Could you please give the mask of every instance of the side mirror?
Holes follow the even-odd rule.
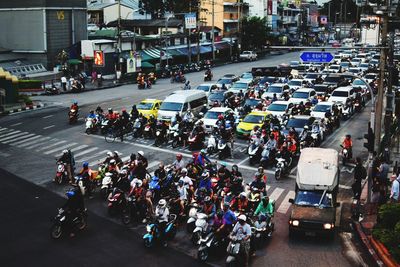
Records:
[[[294,204],[294,199],[293,198],[289,198],[288,202],[292,204]]]

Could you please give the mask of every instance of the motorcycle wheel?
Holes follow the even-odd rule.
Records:
[[[282,173],[281,169],[277,169],[275,172],[275,178],[276,180],[280,180],[281,178]]]
[[[342,161],[342,165],[345,166],[346,164],[346,158],[347,157],[343,156]]]
[[[105,136],[105,140],[107,143],[111,143],[115,141],[116,136],[114,132],[115,131],[108,131]]]
[[[221,151],[218,155],[218,157],[221,161],[224,157],[223,156],[223,154]]]
[[[197,258],[201,261],[206,261],[208,258],[209,252],[208,254],[208,249],[205,247],[200,247],[198,250]]]
[[[89,128],[87,128],[85,132],[85,133],[89,135],[90,133],[91,135],[91,129]]]
[[[192,223],[187,224],[186,228],[188,233],[192,233],[194,230],[195,226],[194,222]]]
[[[155,141],[154,145],[157,147],[161,146],[161,142],[159,138],[156,138]]]
[[[52,229],[51,230],[51,237],[54,239],[59,239],[62,235],[62,229],[61,225],[53,225]]]
[[[84,217],[82,217],[77,225],[77,227],[79,230],[83,230],[85,229],[87,225],[86,220]]]
[[[107,200],[108,193],[107,195],[108,191],[107,188],[102,188],[101,190],[100,188],[100,193],[101,197],[103,200]]]
[[[146,248],[150,248],[154,245],[153,244],[150,240],[149,238],[145,238],[144,241],[144,245]]]
[[[169,239],[171,240],[174,239],[177,233],[177,230],[175,226],[174,225],[170,231],[169,235]]]
[[[177,148],[178,146],[178,140],[173,140],[172,142],[172,146],[173,148]]]
[[[201,236],[201,232],[196,232],[192,234],[191,240],[194,245],[197,245],[197,242],[200,240]]]
[[[123,209],[122,212],[122,222],[125,226],[126,225],[130,224],[131,220],[131,217],[128,209]]]

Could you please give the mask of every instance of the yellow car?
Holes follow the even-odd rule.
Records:
[[[137,108],[138,112],[144,114],[142,115],[148,119],[149,119],[150,115],[153,115],[155,119],[156,118],[157,118],[158,111],[160,106],[162,102],[161,100],[153,99],[144,99],[144,100],[140,102],[137,106]]]
[[[248,138],[251,132],[255,126],[259,126],[261,127],[266,118],[270,113],[269,112],[261,111],[253,111],[245,116],[245,118],[237,125],[236,130],[236,135],[237,137]]]

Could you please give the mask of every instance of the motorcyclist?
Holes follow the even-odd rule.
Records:
[[[193,121],[194,115],[190,109],[187,109],[187,110],[183,116],[183,120],[188,121],[186,122],[190,122]]]
[[[106,116],[107,119],[107,121],[108,119],[110,124],[114,122],[116,119],[117,117],[118,116],[114,113],[112,108],[108,108],[108,112]]]
[[[179,195],[180,214],[178,215],[182,216],[184,215],[185,207],[185,202],[189,201],[188,200],[188,190],[185,185],[183,180],[180,180],[178,181],[177,190],[179,194]]]
[[[241,172],[239,171],[238,166],[239,165],[234,164],[233,166],[232,164],[231,177],[243,177]]]
[[[110,151],[109,150],[106,154],[106,158],[105,159],[102,163],[102,164],[107,165],[109,165],[111,160],[115,157],[114,156],[112,152]]]
[[[148,164],[147,158],[144,157],[144,152],[142,151],[138,151],[137,153],[138,155],[137,160],[138,162],[136,170],[136,174],[138,178],[142,180],[145,178],[147,170]]]
[[[186,164],[181,153],[177,153],[179,154],[176,154],[176,160],[172,163],[174,170],[178,175],[186,165]]]
[[[66,193],[67,198],[67,202],[62,206],[62,210],[63,208],[67,214],[66,218],[67,222],[70,227],[70,237],[74,237],[75,235],[74,229],[73,226],[73,220],[77,217],[82,216],[82,212],[86,211],[85,210],[84,200],[82,195],[80,189],[76,187],[69,189]]]
[[[92,171],[90,167],[89,169],[89,164],[88,162],[84,162],[82,166],[82,169],[78,172],[77,176],[81,178],[83,183],[86,188],[87,194],[90,197],[92,197],[92,187],[90,186],[92,175]]]
[[[241,242],[241,248],[243,249],[244,259],[244,266],[248,266],[250,248],[251,228],[246,222],[247,218],[246,219],[246,215],[243,214],[238,217],[238,221],[235,225],[230,235],[231,239],[235,239]]]
[[[161,181],[165,179],[167,175],[166,171],[165,170],[164,165],[161,161],[161,163],[159,163],[158,169],[154,171],[154,175],[158,177],[160,180]]]
[[[206,161],[209,162],[211,162],[206,155],[206,151],[203,149],[199,152],[201,153],[195,153],[193,154],[194,160],[194,165],[196,166],[200,166],[202,169],[204,166]]]
[[[262,174],[257,171],[254,176],[254,180],[251,182],[250,187],[251,188],[255,188],[263,195],[265,195],[266,191],[266,185],[262,178]]]
[[[73,101],[73,102],[70,107],[70,111],[73,110],[75,110],[75,113],[78,114],[79,109],[78,102],[77,101]]]
[[[95,120],[97,120],[97,114],[94,114],[96,113],[92,110],[91,109],[87,117],[88,118]]]
[[[122,160],[119,155],[120,153],[118,151],[114,151],[113,154],[113,158],[115,161],[117,165],[117,166],[121,168],[123,165],[124,164]]]
[[[201,176],[201,179],[198,186],[198,190],[205,188],[208,193],[211,193],[212,187],[210,176],[210,173],[208,171],[204,171]]]
[[[274,211],[272,203],[272,201],[270,201],[268,196],[264,196],[261,201],[258,205],[255,212],[254,211],[254,216],[259,216],[259,220],[261,220],[261,216],[266,216],[267,220],[270,220],[273,215]]]
[[[239,195],[232,199],[231,203],[230,203],[232,210],[237,211],[238,211],[242,214],[244,214],[248,212],[250,207],[249,206],[247,196],[245,192],[241,192]]]
[[[57,161],[61,162],[65,164],[65,168],[67,172],[68,179],[69,179],[71,184],[74,183],[74,177],[73,179],[74,173],[74,167],[75,163],[74,158],[71,151],[66,149],[65,148],[62,152],[62,155]]]
[[[188,79],[185,83],[183,90],[190,90],[191,88],[190,82]]]
[[[210,196],[206,196],[204,199],[204,203],[201,209],[202,213],[206,214],[208,218],[208,220],[212,220],[210,222],[211,225],[212,223],[212,221],[216,213],[216,207],[212,200]]]
[[[160,199],[157,206],[156,205],[155,215],[157,220],[158,228],[160,236],[160,240],[164,247],[168,246],[167,245],[165,238],[165,234],[166,226],[168,222],[169,213],[169,209],[168,209],[166,200],[164,199]]]
[[[226,168],[226,163],[224,162],[223,161],[220,165],[220,167],[217,172],[217,175],[219,179],[219,181],[218,183],[221,188],[222,186],[223,188],[224,184],[229,183],[232,177],[232,175],[230,171]]]
[[[207,105],[208,104],[204,104],[200,112],[201,113],[205,114],[208,110]]]
[[[220,237],[227,236],[231,231],[233,227],[233,225],[236,221],[237,219],[234,213],[234,212],[231,211],[229,203],[224,203],[223,206],[223,220],[222,224],[216,231],[216,235]]]
[[[123,110],[122,108],[121,116],[123,123],[124,127],[126,127],[129,122],[130,118],[130,116],[127,112],[125,108]]]
[[[289,151],[286,143],[284,143],[281,148],[279,154],[280,152],[280,156],[285,160],[285,165],[287,166],[289,163],[291,159],[292,155],[290,151]]]
[[[132,118],[132,120],[134,120],[138,118],[139,116],[139,111],[137,109],[136,105],[133,105],[131,109],[130,114]]]
[[[224,114],[219,114],[217,118],[216,125],[219,127],[223,126],[224,128],[226,123],[224,116],[222,115]]]
[[[345,138],[342,143],[343,148],[348,150],[349,159],[350,158],[352,158],[352,147],[353,143],[352,142],[351,135],[347,134],[345,137]]]

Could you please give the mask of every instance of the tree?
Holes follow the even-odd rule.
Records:
[[[242,35],[241,40],[242,50],[250,50],[254,49],[261,48],[266,44],[267,37],[267,33],[266,18],[262,18],[253,16],[254,17],[246,17],[242,19]]]
[[[194,12],[198,9],[198,0],[192,0],[186,1],[178,0],[142,0],[142,7],[146,12],[151,13],[152,19],[163,18],[166,12],[181,13],[185,13],[190,11]]]

